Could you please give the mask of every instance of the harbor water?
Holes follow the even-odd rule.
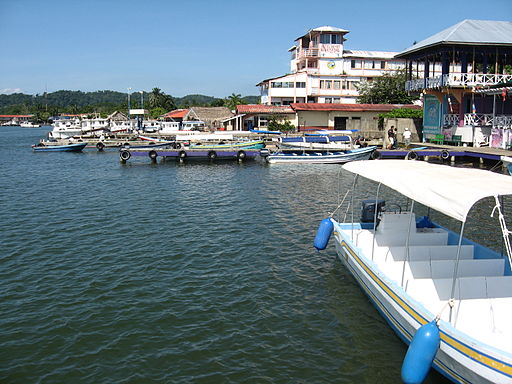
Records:
[[[400,370],[406,349],[371,304],[352,277],[336,258],[332,242],[325,252],[316,252],[311,245],[319,222],[338,205],[337,188],[353,179],[340,178],[340,165],[301,165],[267,166],[255,161],[242,162],[191,163],[136,161],[120,164],[116,150],[100,152],[87,149],[82,153],[34,153],[29,147],[46,134],[48,127],[32,129],[6,127],[0,128],[0,205],[1,219],[0,262],[0,383],[378,383],[399,383]],[[433,372],[427,383],[446,383],[445,379]]]

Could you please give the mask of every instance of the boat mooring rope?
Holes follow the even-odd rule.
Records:
[[[496,205],[493,210],[490,217],[494,217],[494,213],[497,209],[498,213],[498,217],[502,231],[502,233],[507,253],[509,263],[511,268],[512,268],[512,250],[510,242],[509,235],[512,232],[508,230],[506,224],[504,216],[501,210],[501,205],[499,201],[498,196],[495,196]]]

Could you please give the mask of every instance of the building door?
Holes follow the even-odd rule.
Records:
[[[335,117],[334,120],[334,129],[337,130],[346,130],[347,126],[347,117]]]

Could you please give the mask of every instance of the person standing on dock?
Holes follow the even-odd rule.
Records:
[[[407,148],[410,145],[411,141],[411,136],[412,134],[409,128],[405,128],[405,130],[403,134],[405,147]]]
[[[389,142],[388,149],[394,149],[396,146],[396,136],[394,126],[391,126],[390,129],[388,129],[387,133]]]

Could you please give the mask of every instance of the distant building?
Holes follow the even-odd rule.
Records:
[[[290,74],[267,79],[257,84],[260,88],[261,103],[267,105],[289,105],[293,103],[355,103],[358,96],[357,85],[363,81],[370,82],[383,75],[405,67],[404,59],[394,59],[395,52],[390,52],[351,50],[344,49],[345,36],[349,31],[335,27],[325,26],[313,29],[295,40],[295,45],[288,49],[291,53]]]
[[[205,122],[207,126],[211,129],[216,129],[223,128],[223,121],[230,118],[234,116],[230,109],[226,107],[191,107],[188,111],[183,118],[183,121],[201,121]]]
[[[448,142],[457,136],[456,140],[475,145],[488,145],[496,147],[509,148],[512,143],[512,22],[506,21],[464,20],[415,44],[397,55],[397,57],[406,60],[409,80],[405,88],[412,93],[422,93],[424,106],[423,137],[429,139],[436,135],[443,135]]]

